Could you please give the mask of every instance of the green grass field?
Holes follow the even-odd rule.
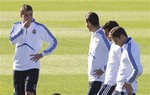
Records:
[[[150,77],[150,32],[150,0],[0,0],[0,95],[13,95],[12,68],[13,64],[13,58],[15,46],[12,46],[9,41],[9,34],[12,26],[14,22],[21,20],[19,14],[19,8],[25,3],[29,4],[33,7],[34,13],[34,17],[37,21],[42,23],[46,25],[56,37],[58,41],[58,46],[55,52],[52,54],[43,58],[41,61],[41,68],[39,81],[37,89],[37,95],[50,95],[55,92],[59,92],[63,95],[86,95],[88,89],[87,68],[87,58],[88,50],[90,35],[91,35],[85,25],[85,15],[90,11],[95,11],[100,17],[100,24],[102,25],[109,20],[116,20],[121,26],[125,28],[128,34],[139,44],[141,52],[141,62],[143,66],[144,70],[143,74],[139,77],[138,82],[139,83],[137,95],[150,95],[150,83],[149,85]],[[43,49],[47,46],[45,43]]]

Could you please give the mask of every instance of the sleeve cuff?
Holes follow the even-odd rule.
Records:
[[[105,69],[106,66],[104,66],[100,69],[104,72],[106,71],[106,67]]]
[[[45,54],[45,53],[43,52],[41,53],[44,58]]]
[[[130,82],[127,78],[126,82],[127,84],[131,84],[133,82]]]
[[[104,73],[106,71],[106,67],[107,65],[103,66],[102,67],[101,69]]]
[[[127,84],[132,84],[130,82],[126,81]]]

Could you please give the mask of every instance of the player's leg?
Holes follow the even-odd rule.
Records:
[[[39,69],[30,69],[32,70],[28,70],[26,73],[26,77],[27,75],[26,79],[26,83],[25,88],[26,86],[25,91],[26,89],[26,95],[36,95],[36,88],[38,80],[39,74]]]
[[[24,86],[25,84],[25,80],[24,71],[14,71],[13,77],[14,87],[14,95],[25,95]]]
[[[105,85],[107,84],[103,85],[98,95],[111,95],[113,92],[116,86],[115,84],[115,86]]]
[[[101,87],[102,83],[103,82],[97,81],[92,81],[94,82],[90,82],[89,85],[89,90],[88,95],[97,95],[97,94],[99,91]]]

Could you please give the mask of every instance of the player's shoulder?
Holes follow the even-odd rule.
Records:
[[[140,51],[139,45],[132,39],[128,45],[128,50],[131,50],[132,52],[136,52],[135,53]]]
[[[17,21],[19,22],[15,22],[14,25],[22,24],[21,23],[21,21]]]
[[[101,28],[99,28],[97,32],[96,33],[96,34],[99,39],[103,39],[106,38],[107,39],[105,36],[104,30]]]
[[[117,52],[121,52],[121,47],[120,46],[115,44],[116,43],[112,43],[110,51]]]
[[[114,48],[120,48],[120,46],[115,44],[116,43],[112,43],[111,47]]]
[[[43,24],[36,21],[33,22],[37,25],[38,25],[42,26]]]
[[[37,26],[42,28],[46,28],[47,27],[43,24],[36,21],[34,21],[35,25],[37,25]]]

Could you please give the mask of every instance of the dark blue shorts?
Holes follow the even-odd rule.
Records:
[[[97,95],[97,94],[101,88],[101,86],[103,83],[99,81],[92,81],[94,82],[89,82],[89,88],[88,95]]]
[[[18,71],[14,70],[13,80],[14,82],[14,88],[15,90],[14,95],[25,95],[25,93],[26,91],[34,93],[34,95],[36,95],[36,88],[38,80],[39,74],[39,69],[32,69],[30,70],[22,71]]]

